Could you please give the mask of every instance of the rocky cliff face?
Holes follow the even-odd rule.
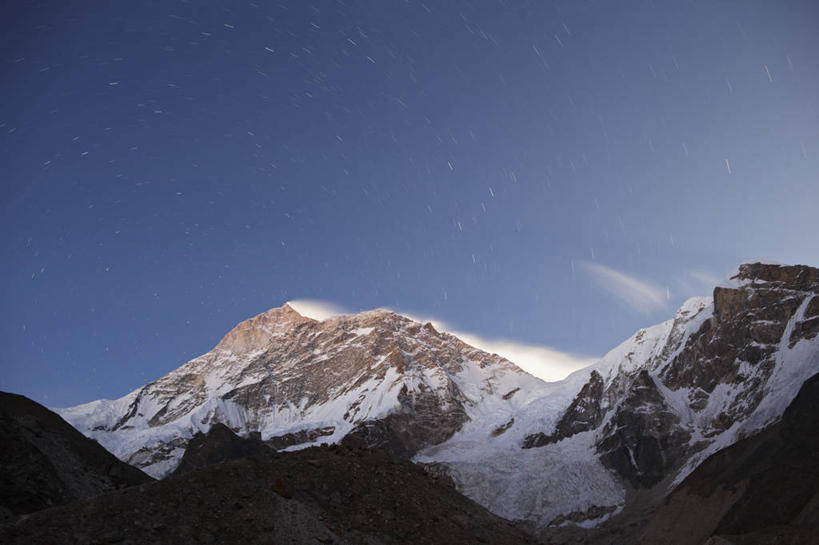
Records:
[[[503,516],[531,520],[554,540],[568,523],[590,528],[622,517],[644,518],[669,490],[709,456],[777,420],[807,378],[819,371],[819,271],[810,267],[744,264],[729,281],[715,289],[713,297],[688,300],[671,321],[640,331],[594,365],[544,389],[544,395],[533,401],[501,438],[480,446],[480,434],[470,435],[463,430],[444,443],[424,449],[415,459],[443,464],[454,477],[461,490]]]

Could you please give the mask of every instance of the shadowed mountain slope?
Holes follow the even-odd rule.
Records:
[[[85,437],[56,414],[24,396],[0,392],[0,494],[0,519],[8,519],[15,515],[29,513],[51,506],[83,498],[89,498],[107,491],[151,481],[152,479],[139,470],[122,462],[94,441]]]
[[[642,544],[665,543],[672,545],[699,545],[715,534],[728,543],[819,543],[819,400],[819,374],[805,382],[798,395],[785,412],[781,421],[756,434],[710,456],[679,485],[649,523],[640,540]]]

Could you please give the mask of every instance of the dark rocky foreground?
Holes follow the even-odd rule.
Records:
[[[427,470],[388,451],[338,445],[317,447],[294,452],[273,452],[255,437],[241,438],[222,425],[192,439],[178,471],[164,481],[153,481],[137,470],[119,462],[98,445],[80,435],[52,412],[22,397],[6,395],[1,397],[3,442],[2,459],[3,496],[7,513],[23,513],[49,502],[72,502],[8,520],[0,529],[0,543],[21,544],[171,543],[384,544],[537,543],[516,525],[495,516],[457,492],[446,474]],[[623,516],[590,531],[570,526],[540,535],[542,543],[710,545],[786,544],[813,545],[819,541],[819,381],[819,374],[807,381],[778,423],[710,457],[679,485],[657,511],[639,521]],[[82,491],[86,496],[56,495],[59,490]]]
[[[97,443],[85,437],[52,411],[23,396],[0,392],[0,521],[8,520],[17,515],[29,513],[74,500],[93,497],[108,491],[154,480],[141,471],[120,461]]]
[[[73,451],[46,449],[46,453],[73,459],[72,466],[59,461],[60,471],[76,471],[68,480],[95,496],[23,516],[0,527],[0,543],[21,544],[185,543],[368,544],[517,544],[538,542],[513,524],[495,516],[457,492],[446,474],[427,470],[387,451],[337,445],[311,448],[294,452],[272,452],[256,438],[240,438],[223,425],[192,439],[179,471],[162,481],[154,481],[115,460],[94,442],[65,431],[65,423],[46,409],[19,396],[3,397],[4,445],[16,445],[30,457],[29,480],[4,490],[8,510],[22,512],[15,503],[30,507],[30,497],[47,497],[62,484],[59,471],[47,469],[54,462],[24,441],[31,433],[58,445],[74,445]],[[780,422],[710,457],[678,486],[647,523],[619,518],[589,531],[569,526],[561,532],[541,534],[541,541],[597,544],[624,543],[683,545],[819,544],[819,378],[818,374],[806,382]],[[3,449],[2,482],[8,483],[18,465],[9,464],[11,449]],[[122,474],[141,484],[118,490],[111,489],[125,484]],[[93,483],[109,483],[93,491]],[[26,425],[10,426],[21,419]]]
[[[267,453],[271,450],[256,436],[241,438],[223,424],[218,423],[213,425],[206,434],[199,432],[189,441],[183,456],[173,474],[182,474],[224,462],[248,456]]]
[[[804,383],[797,397],[786,410],[781,421],[750,437],[712,455],[682,482],[653,516],[640,539],[641,544],[665,543],[669,545],[698,545],[709,539],[712,544],[819,544],[819,374]]]
[[[528,535],[458,493],[447,479],[434,477],[421,467],[382,451],[333,446],[315,447],[291,453],[265,453],[178,475],[159,481],[108,493],[96,498],[41,511],[0,529],[0,542],[12,544],[148,543],[265,543],[288,544],[330,543],[371,544],[427,543],[432,544],[522,544],[535,542]]]

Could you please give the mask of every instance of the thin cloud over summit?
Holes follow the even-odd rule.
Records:
[[[597,361],[595,358],[568,353],[548,346],[522,343],[515,340],[488,338],[468,332],[458,331],[445,322],[436,318],[418,316],[398,310],[390,309],[419,322],[431,322],[436,329],[452,334],[469,344],[484,351],[501,355],[529,373],[545,381],[561,380],[573,372]],[[287,302],[291,307],[304,316],[322,321],[335,315],[350,314],[350,312],[330,302],[312,299],[300,299]]]
[[[641,313],[646,313],[666,308],[668,303],[667,290],[659,287],[650,282],[606,266],[594,263],[584,262],[583,267],[598,285],[617,297],[630,308]]]

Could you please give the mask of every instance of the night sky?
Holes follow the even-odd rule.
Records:
[[[0,2],[0,297],[2,301],[0,386],[55,407],[120,396],[208,350],[238,321],[295,298],[323,301],[353,311],[382,307],[443,320],[455,330],[592,357],[601,355],[640,328],[668,319],[688,296],[704,295],[742,261],[757,260],[819,265],[819,3],[811,1],[469,2],[171,2],[62,0]]]

